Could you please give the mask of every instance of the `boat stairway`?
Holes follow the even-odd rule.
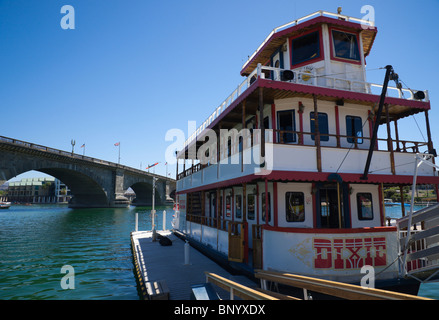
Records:
[[[423,283],[439,279],[439,204],[424,208],[397,220],[396,223],[398,233],[399,249],[400,275],[404,277],[412,277]]]

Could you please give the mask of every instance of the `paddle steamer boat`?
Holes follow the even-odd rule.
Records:
[[[393,225],[387,224],[383,191],[388,185],[401,187],[412,184],[416,157],[424,161],[416,167],[416,183],[434,185],[437,191],[439,180],[434,163],[435,152],[431,138],[429,120],[430,103],[427,91],[403,88],[392,66],[383,66],[384,84],[373,84],[366,81],[366,57],[370,54],[378,29],[367,21],[329,12],[319,11],[273,30],[243,66],[240,72],[245,79],[236,89],[187,140],[183,149],[177,152],[177,207],[174,227],[184,233],[191,242],[237,269],[252,272],[257,269],[273,270],[358,284],[365,275],[363,266],[373,266],[376,287],[412,293],[417,293],[420,281],[435,279],[437,269],[437,242],[420,236],[408,242],[407,229],[413,229],[410,235],[430,228],[429,234],[437,234],[433,217],[435,207],[423,218],[408,217],[408,210],[402,207],[404,218]],[[400,140],[398,130],[400,119],[419,113],[425,115],[426,142]],[[382,138],[377,137],[379,127],[387,134]]]

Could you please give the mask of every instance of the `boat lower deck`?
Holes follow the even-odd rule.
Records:
[[[189,264],[185,264],[185,242],[176,236],[170,231],[158,231],[159,234],[168,238],[172,241],[172,245],[166,246],[161,245],[158,241],[152,241],[152,231],[140,231],[131,233],[131,239],[134,258],[136,266],[136,273],[142,294],[142,298],[147,299],[151,298],[148,293],[147,287],[159,283],[165,283],[165,287],[169,290],[169,295],[164,298],[174,300],[190,300],[191,296],[191,286],[199,284],[204,284],[206,281],[205,271],[210,272],[239,283],[248,287],[257,287],[256,283],[243,276],[234,276],[194,248],[189,245]],[[230,293],[218,288],[217,292],[221,299],[229,299]]]

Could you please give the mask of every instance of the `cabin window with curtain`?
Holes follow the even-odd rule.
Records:
[[[266,221],[266,199],[265,192],[261,194],[262,200],[262,220],[265,221]],[[268,206],[267,210],[268,216],[268,221],[271,221],[271,207],[270,194],[268,191],[268,202],[267,206]]]
[[[255,218],[255,195],[253,194],[248,194],[247,197],[247,220],[254,220]]]
[[[334,56],[338,58],[347,59],[356,61],[360,61],[360,57],[356,34],[347,33],[342,31],[332,30],[333,44]]]
[[[292,63],[293,65],[297,64],[311,60],[320,56],[320,50],[319,31],[314,32],[310,33],[301,37],[296,38],[291,41],[292,58]]]
[[[304,193],[300,192],[286,192],[285,196],[286,204],[286,218],[287,222],[302,222],[305,220],[304,197]]]
[[[296,142],[296,135],[294,132],[296,131],[295,124],[295,114],[294,110],[287,110],[283,111],[278,111],[277,113],[278,125],[279,134],[278,132],[278,141],[281,143],[289,143]]]
[[[239,219],[243,218],[242,217],[242,196],[240,195],[236,195],[235,198],[235,217]]]
[[[226,217],[231,217],[231,202],[232,198],[231,195],[226,195],[225,201],[226,199],[226,205],[225,203],[226,207],[225,209],[226,213]]]
[[[361,220],[372,220],[373,218],[372,193],[357,193],[357,207],[358,219]]]
[[[328,116],[326,113],[320,113],[319,111],[318,115],[318,119],[319,133],[321,134],[320,139],[320,141],[329,141],[329,137],[328,135],[329,133]],[[316,133],[315,132],[315,121],[314,112],[310,112],[310,123],[311,133]],[[315,135],[313,134],[311,136],[311,140],[315,140]]]
[[[350,143],[355,143],[355,139],[357,144],[362,144],[364,139],[360,139],[363,137],[362,121],[361,117],[355,116],[346,116],[346,129],[347,141]]]

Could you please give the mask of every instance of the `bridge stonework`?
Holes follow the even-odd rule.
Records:
[[[175,180],[136,169],[113,163],[34,144],[0,136],[0,185],[6,181],[22,173],[32,170],[39,171],[51,175],[66,184],[71,191],[73,196],[69,204],[70,208],[125,207],[129,206],[129,200],[124,196],[124,192],[130,187],[135,191],[136,197],[132,204],[139,206],[149,206],[152,202],[152,195],[153,177],[157,178],[155,203],[160,206],[171,202],[170,194],[175,188]]]

